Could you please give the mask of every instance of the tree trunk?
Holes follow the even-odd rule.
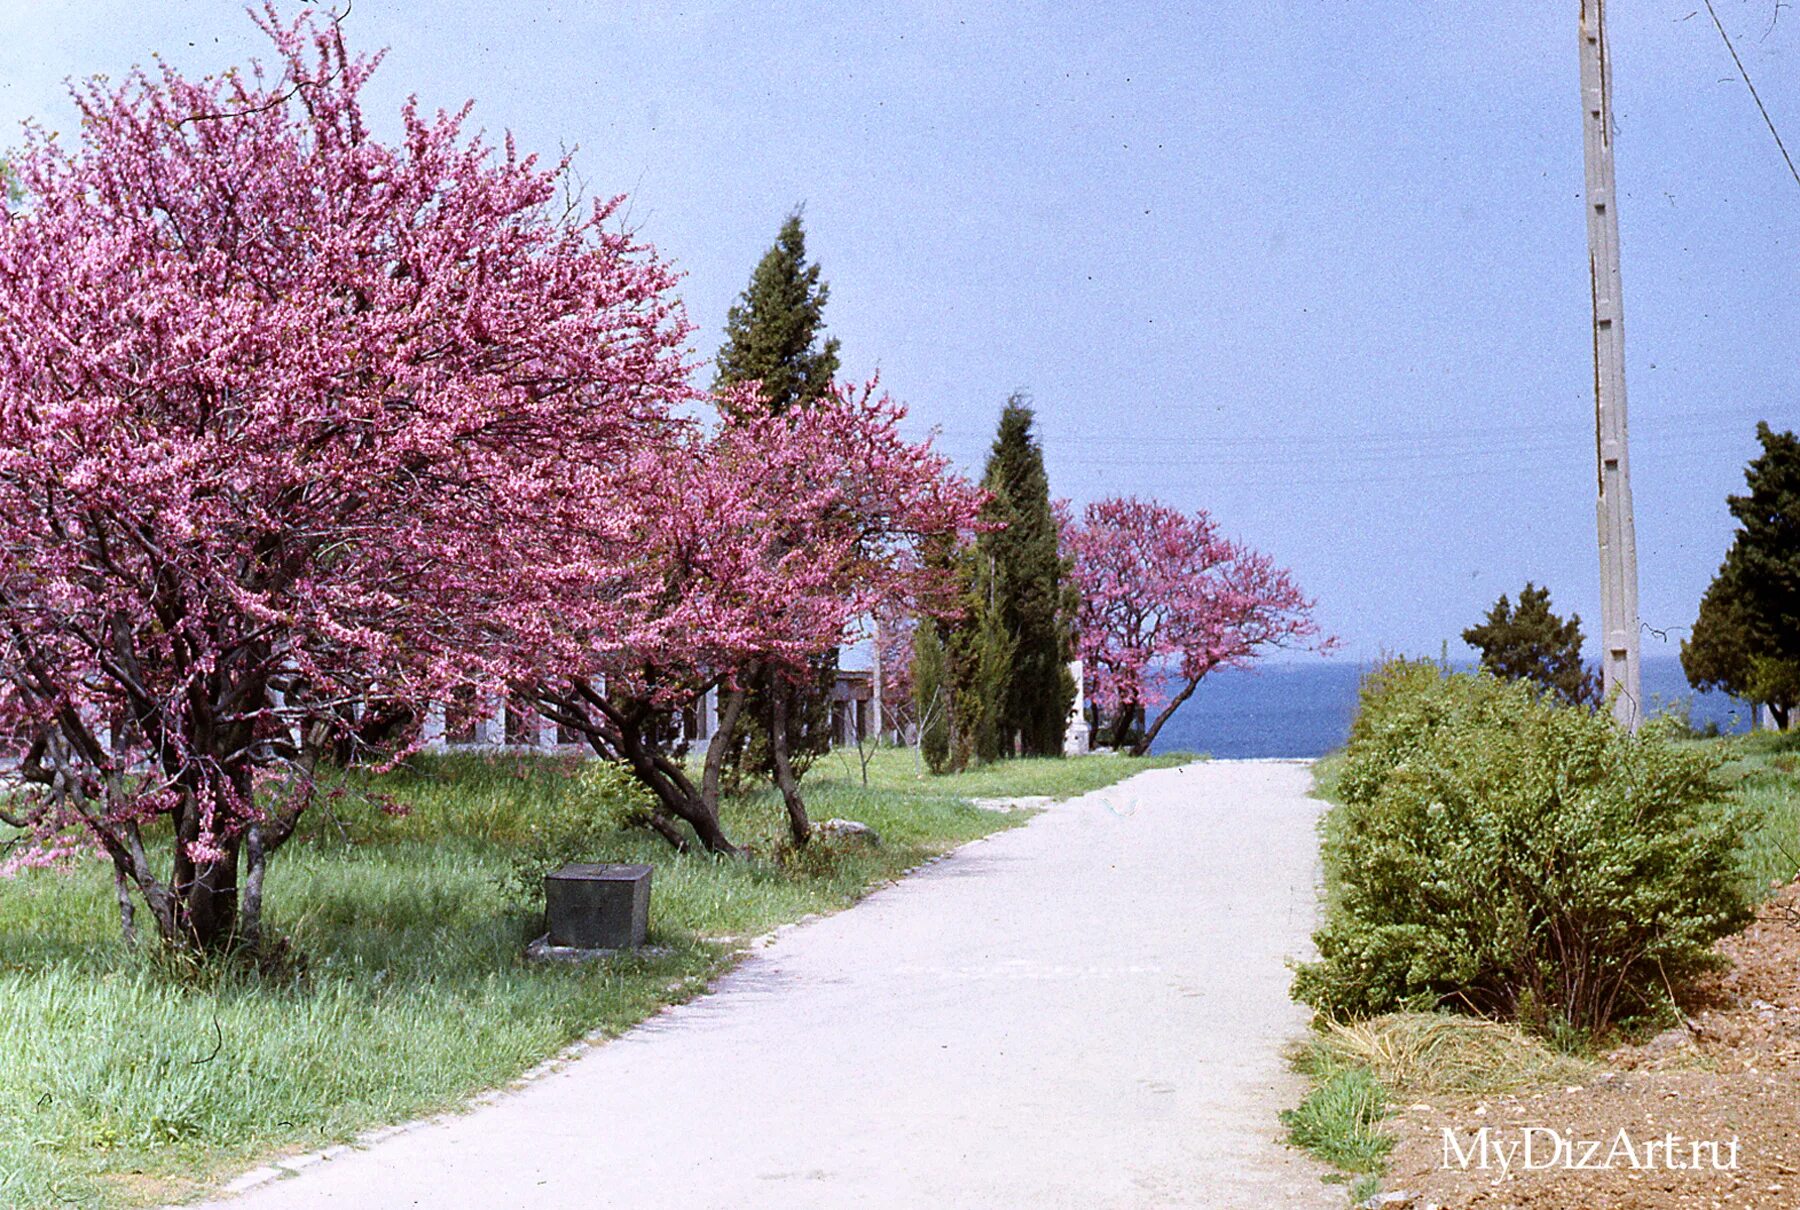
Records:
[[[221,860],[199,863],[185,889],[185,928],[195,949],[210,951],[229,948],[237,937],[240,922],[238,876],[240,843],[221,844],[225,854]]]
[[[773,715],[770,738],[775,777],[786,807],[791,837],[797,847],[803,847],[810,841],[811,825],[788,757],[787,732],[791,687],[780,674],[772,674],[770,679]]]
[[[138,939],[133,889],[142,894],[155,920],[160,937],[169,944],[189,944],[184,924],[184,905],[176,890],[156,877],[145,850],[140,827],[133,819],[107,823],[107,817],[116,817],[125,782],[110,747],[101,744],[78,713],[70,708],[57,720],[57,725],[36,737],[17,769],[24,780],[71,799],[114,865],[115,891],[123,937],[129,945]],[[91,780],[77,770],[78,755],[99,775]],[[176,868],[188,867],[182,843],[176,843]],[[103,809],[95,813],[90,807],[90,794],[100,794]],[[0,812],[0,818],[20,828],[25,824]],[[175,820],[179,834],[183,816],[178,809]]]
[[[687,845],[673,821],[678,819],[688,824],[704,849],[732,856],[740,852],[723,831],[718,812],[718,773],[743,701],[740,693],[728,699],[717,730],[709,743],[701,787],[696,788],[677,763],[653,747],[643,731],[654,712],[647,702],[612,703],[590,686],[578,684],[565,694],[540,690],[536,698],[540,711],[552,721],[579,731],[597,755],[624,763],[658,802],[658,810],[650,826],[679,850]]]
[[[701,794],[703,800],[717,815],[721,779],[726,758],[736,733],[736,728],[748,694],[740,687],[730,689],[717,716],[714,732],[710,738],[703,766]]]
[[[1130,731],[1131,725],[1138,715],[1139,707],[1136,702],[1122,702],[1114,722],[1111,747],[1115,752],[1124,748]]]
[[[656,795],[668,811],[688,824],[703,847],[711,852],[734,855],[740,852],[723,831],[715,801],[707,802],[672,762],[653,751],[643,737],[641,726],[634,722],[621,725],[619,731],[623,744],[623,756],[642,782]]]
[[[118,834],[102,837],[117,863],[123,861],[127,875],[145,899],[156,923],[159,935],[165,942],[174,942],[179,936],[176,898],[171,889],[159,881],[152,872],[137,823],[126,823]],[[135,932],[135,910],[130,913],[133,927],[127,934],[128,941]]]
[[[1777,730],[1785,732],[1789,727],[1790,710],[1788,706],[1769,703],[1767,708]]]
[[[177,811],[171,883],[176,902],[176,941],[199,952],[224,948],[234,939],[238,924],[238,883],[237,872],[240,840],[219,841],[222,858],[195,862],[190,849],[200,836],[200,810],[192,790],[183,793],[183,802]]]
[[[243,942],[253,947],[260,944],[264,881],[268,855],[260,826],[253,825],[247,830],[243,851],[245,865],[240,912],[239,931]]]
[[[132,885],[128,863],[121,855],[114,855],[114,869],[115,892],[119,908],[123,937],[128,945],[135,946],[138,936],[135,924],[135,906],[132,896]]]
[[[691,851],[690,841],[680,831],[673,820],[660,808],[652,809],[649,821],[650,828],[661,836],[678,852],[685,853]]]
[[[1182,690],[1174,696],[1145,731],[1138,743],[1132,748],[1131,756],[1143,756],[1147,754],[1153,741],[1163,726],[1179,707],[1189,699],[1206,673],[1202,673],[1188,681]]]

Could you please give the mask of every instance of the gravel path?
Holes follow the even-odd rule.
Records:
[[[1287,957],[1305,952],[1314,916],[1318,803],[1305,796],[1310,773],[1298,762],[1211,762],[1154,772],[1049,809],[1024,827],[969,846],[846,912],[785,932],[697,1001],[674,1009],[496,1102],[351,1151],[218,1204],[238,1210],[333,1207],[533,1208],[650,1207],[1343,1207],[1343,1187],[1321,1185],[1317,1167],[1279,1145],[1276,1112],[1299,1097],[1280,1052],[1303,1028],[1303,1014],[1287,1001]]]

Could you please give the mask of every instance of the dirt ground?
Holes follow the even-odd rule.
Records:
[[[1749,1207],[1759,1210],[1800,1210],[1800,882],[1780,890],[1745,931],[1718,945],[1733,965],[1704,988],[1689,1007],[1689,1024],[1607,1056],[1607,1069],[1582,1086],[1550,1088],[1477,1100],[1446,1098],[1401,1107],[1392,1124],[1399,1139],[1385,1183],[1389,1207],[1606,1210]]]

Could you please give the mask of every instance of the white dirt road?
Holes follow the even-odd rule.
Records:
[[[1318,1167],[1280,1145],[1276,1111],[1297,1101],[1301,1085],[1281,1060],[1305,1018],[1288,1000],[1286,959],[1306,953],[1316,905],[1318,803],[1306,797],[1310,771],[1300,762],[1210,762],[1156,772],[1048,809],[1026,826],[967,847],[850,910],[783,933],[699,1000],[674,1009],[492,1104],[419,1127],[216,1204],[238,1210],[668,1207],[1283,1207],[1343,1207],[1343,1187],[1320,1184]]]

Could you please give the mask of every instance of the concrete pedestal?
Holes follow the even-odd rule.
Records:
[[[575,949],[627,949],[642,945],[646,937],[652,870],[650,865],[600,864],[570,864],[545,877],[547,940],[552,947]]]

